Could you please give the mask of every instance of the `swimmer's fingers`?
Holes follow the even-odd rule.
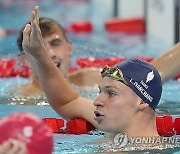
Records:
[[[28,153],[27,150],[25,143],[23,143],[23,142],[11,139],[10,140],[10,141],[12,145],[11,150],[10,148],[8,152],[10,152],[7,154],[27,154]]]
[[[39,32],[40,34],[39,30],[39,27],[38,22],[39,24],[37,17],[38,19],[37,14],[37,10],[34,9],[32,12],[31,27],[32,25],[31,37],[31,41],[34,41],[38,36],[39,38]]]
[[[37,24],[39,25],[39,6],[36,6],[34,10],[35,10],[35,17],[36,19],[34,20],[37,20]]]
[[[0,154],[28,154],[27,149],[25,144],[19,141],[17,141],[13,139],[10,139],[4,142],[0,145]]]
[[[35,6],[32,12],[31,24],[32,26],[33,21],[36,20],[36,21],[39,26],[39,7],[37,6]]]
[[[11,146],[7,152],[5,153],[8,154],[27,154],[28,153],[26,148],[25,144],[19,141],[13,139],[9,139],[8,141],[10,145],[11,143]]]
[[[31,25],[29,24],[27,24],[23,32],[23,49],[32,56],[37,59],[38,58],[39,58],[42,53],[44,53],[45,50],[47,50],[43,41],[41,31],[39,25],[39,18],[38,14],[39,12],[39,8],[37,5],[32,12]]]
[[[36,6],[32,12],[31,25],[29,24],[27,24],[23,32],[23,44],[22,42],[23,48],[25,51],[33,56],[37,56],[38,50],[41,50],[41,48],[44,48],[44,44],[42,39],[42,35],[39,27],[39,23],[38,10],[38,6]]]
[[[23,38],[22,45],[24,50],[26,51],[30,44],[30,37],[31,29],[31,25],[29,24],[27,24],[24,29],[23,34]]]
[[[39,7],[37,5],[32,12],[32,18],[31,23],[32,29],[30,39],[31,42],[29,43],[35,44],[40,41],[41,43],[42,41],[42,36],[41,31],[39,25],[39,14],[38,16],[39,11]]]
[[[11,146],[10,142],[8,141],[3,142],[0,146],[0,154],[5,154]]]

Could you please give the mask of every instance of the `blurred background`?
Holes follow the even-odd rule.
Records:
[[[19,0],[0,0],[0,25],[5,31],[6,37],[1,37],[0,44],[0,55],[6,55],[7,52],[12,54],[17,52],[16,42],[17,32],[30,18],[31,12],[35,5],[40,5],[40,16],[49,17],[54,19],[58,21],[66,28],[70,27],[73,22],[84,21],[89,21],[93,26],[93,38],[89,35],[81,39],[82,35],[76,35],[75,39],[73,34],[70,36],[72,41],[77,42],[78,39],[81,42],[89,41],[95,43],[92,45],[98,44],[102,46],[107,43],[104,39],[115,39],[114,43],[120,42],[120,43],[132,45],[131,43],[138,43],[142,40],[135,40],[143,37],[143,41],[145,40],[147,46],[147,41],[151,42],[151,46],[156,46],[157,52],[160,53],[166,49],[170,46],[179,41],[179,0],[165,0],[167,1],[159,0],[97,0],[25,0],[27,1]],[[117,17],[121,19],[137,18],[142,20],[144,23],[144,29],[143,36],[136,36],[132,34],[129,38],[130,32],[123,36],[123,41],[122,39],[122,31],[120,36],[110,36],[105,29],[105,22],[113,17]],[[166,47],[159,47],[159,43],[160,45]],[[127,41],[127,36],[129,39]]]
[[[66,30],[67,36],[72,43],[74,50],[71,65],[77,67],[77,59],[83,57],[94,57],[98,58],[119,57],[123,57],[128,58],[136,56],[148,59],[154,58],[166,51],[176,43],[179,42],[180,36],[179,32],[180,26],[179,22],[180,16],[180,0],[0,0],[0,58],[17,58],[18,50],[16,43],[18,32],[25,23],[30,20],[33,8],[37,5],[40,7],[40,17],[49,17],[58,21]],[[28,83],[28,78],[22,78],[18,76],[13,78],[0,78],[0,109],[1,107],[0,118],[14,112],[22,111],[27,112],[32,112],[42,117],[59,117],[48,104],[43,102],[42,99],[36,96],[35,101],[36,106],[30,105],[23,105],[25,101],[29,99],[29,97],[25,98],[20,96],[11,96],[8,92],[9,89],[18,85]],[[170,114],[174,117],[180,117],[180,81],[173,79],[163,85],[163,93],[158,110],[158,114]],[[81,95],[93,99],[97,96],[98,91],[96,87],[90,89],[81,87],[78,90]],[[63,141],[68,145],[60,144],[64,142],[62,141],[56,144],[55,152],[59,153],[59,151],[66,150],[73,151],[74,149],[72,142],[72,138],[70,138],[69,142]],[[85,147],[79,148],[79,144],[74,150],[78,152],[87,152]],[[88,136],[80,139],[87,141]],[[59,136],[55,136],[56,140],[60,140]],[[61,139],[67,138],[67,135],[63,137]],[[21,102],[18,105],[14,102]],[[93,148],[91,147],[89,151],[90,153]],[[79,26],[83,23],[83,27]],[[70,144],[73,148],[69,147]]]
[[[179,21],[180,15],[179,10],[180,4],[179,0],[109,0],[25,0],[0,0],[0,57],[7,58],[17,58],[18,49],[16,43],[16,41],[19,29],[30,19],[32,10],[37,4],[40,8],[40,17],[49,17],[58,21],[65,28],[67,35],[73,46],[74,50],[71,65],[77,67],[77,59],[83,57],[90,57],[92,56],[97,58],[118,57],[123,57],[127,58],[136,56],[146,58],[154,58],[166,51],[176,43],[179,42]],[[180,88],[178,80],[172,80],[163,86],[163,96],[160,103],[179,102]],[[6,90],[8,86],[24,83],[29,79],[19,78],[14,79],[10,78],[7,80],[1,77],[0,82],[1,86],[0,88],[1,94],[6,95]],[[94,98],[97,94],[97,91],[94,92],[90,91],[90,97]],[[84,27],[76,28],[84,22]],[[88,91],[80,91],[82,95]]]

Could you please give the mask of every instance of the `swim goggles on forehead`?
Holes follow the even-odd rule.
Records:
[[[121,70],[117,68],[111,68],[107,66],[104,68],[103,69],[101,72],[101,76],[103,77],[107,76],[112,78],[114,80],[118,81],[122,81],[125,85],[129,86],[125,79],[124,78],[123,74]]]

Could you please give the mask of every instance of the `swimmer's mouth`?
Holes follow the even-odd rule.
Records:
[[[54,62],[57,68],[58,68],[62,65],[61,64],[60,62]]]
[[[103,115],[99,112],[98,111],[94,111],[94,116],[95,114],[94,118],[96,122],[97,121],[99,123],[104,119],[104,115]]]
[[[94,111],[95,117],[98,117],[105,116],[103,115],[97,111]]]

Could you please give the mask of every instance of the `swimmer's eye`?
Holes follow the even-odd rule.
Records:
[[[109,97],[112,97],[116,95],[116,93],[114,91],[110,90],[108,90],[107,93]]]
[[[59,46],[61,43],[62,42],[58,39],[56,39],[50,42],[51,47],[52,46]]]

